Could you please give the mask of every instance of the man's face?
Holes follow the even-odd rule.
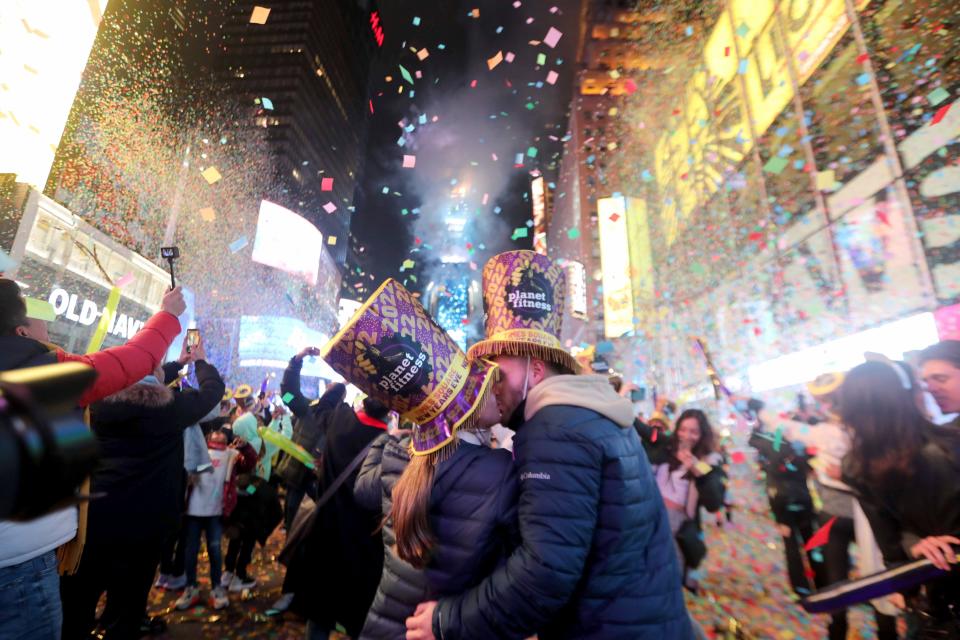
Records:
[[[944,414],[960,413],[960,370],[948,361],[938,360],[931,360],[924,363],[921,368],[922,379]]]
[[[500,381],[494,385],[494,391],[500,411],[505,420],[509,418],[523,399],[524,382],[527,376],[528,362],[527,357],[505,356],[498,356],[492,359],[500,366]]]
[[[49,342],[49,335],[46,321],[31,318],[27,318],[27,322],[22,328],[21,335],[42,342]]]

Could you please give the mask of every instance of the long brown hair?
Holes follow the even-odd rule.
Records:
[[[840,411],[843,422],[852,430],[852,447],[845,460],[850,475],[873,484],[884,484],[910,475],[917,457],[933,427],[917,406],[914,396],[917,385],[911,369],[898,363],[870,361],[857,366],[847,375],[841,388]]]
[[[414,455],[394,486],[392,494],[392,506],[390,515],[395,533],[397,552],[400,558],[416,568],[421,569],[427,565],[435,540],[429,523],[429,503],[434,480],[436,465],[435,456],[425,455]]]
[[[674,432],[666,445],[666,451],[670,457],[669,467],[671,471],[678,469],[681,463],[677,457],[679,442],[678,432],[681,424],[686,420],[692,418],[697,421],[701,437],[693,447],[691,453],[701,460],[715,451],[715,436],[710,423],[705,413],[698,409],[687,409],[676,419]]]

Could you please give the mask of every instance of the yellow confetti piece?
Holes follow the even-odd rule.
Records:
[[[211,207],[204,207],[199,210],[199,213],[202,219],[206,222],[211,222],[215,220],[216,215],[215,210]]]
[[[503,55],[502,51],[498,51],[498,53],[492,57],[487,60],[488,68],[489,70],[493,70],[497,66],[503,61]]]
[[[120,288],[115,286],[110,291],[106,305],[103,311],[96,329],[89,342],[85,353],[90,354],[98,352],[102,345],[109,327],[111,318],[115,316],[120,299],[121,292]]]
[[[832,190],[835,183],[835,170],[819,171],[816,176],[816,188],[821,191],[828,190]]]
[[[254,6],[249,22],[252,24],[258,24],[262,25],[266,23],[270,13],[271,9],[269,8],[258,6]]]
[[[56,314],[51,303],[45,300],[38,299],[25,296],[24,301],[26,304],[26,314],[28,318],[52,322],[56,320]]]
[[[215,167],[211,166],[201,172],[201,174],[207,182],[211,185],[219,181],[223,177]]]
[[[417,52],[417,55],[418,59],[422,61],[429,57],[429,53],[427,49],[425,48],[424,48]]]

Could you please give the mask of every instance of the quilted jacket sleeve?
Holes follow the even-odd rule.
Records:
[[[177,317],[162,310],[150,318],[141,330],[125,344],[87,355],[76,355],[57,350],[57,358],[59,362],[80,362],[93,367],[98,375],[94,383],[80,398],[78,404],[83,407],[115,393],[137,382],[152,372],[160,364],[167,349],[173,340],[180,332],[181,326]]]
[[[531,421],[524,426],[522,454],[518,453],[517,470],[521,485],[518,513],[522,543],[503,565],[474,588],[458,596],[440,600],[434,614],[434,636],[443,640],[505,638],[526,638],[532,635],[556,614],[570,598],[582,574],[595,530],[601,483],[603,454],[598,446],[580,434],[560,429],[550,429]],[[522,451],[518,441],[516,452]]]
[[[383,434],[374,441],[362,465],[354,486],[354,497],[357,503],[365,509],[372,511],[380,511],[382,506],[382,496],[381,473],[384,448],[390,437],[390,434]]]

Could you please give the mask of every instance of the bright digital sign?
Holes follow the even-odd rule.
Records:
[[[607,338],[619,337],[633,329],[633,305],[632,284],[630,276],[630,259],[627,226],[626,198],[621,196],[597,199],[603,293],[604,317],[604,331]]]
[[[661,223],[668,244],[672,244],[698,206],[704,206],[724,182],[724,169],[741,162],[754,145],[753,137],[762,135],[795,95],[789,65],[793,65],[799,85],[805,83],[847,31],[851,23],[847,14],[844,0],[797,0],[779,4],[779,16],[775,14],[776,4],[771,0],[731,0],[730,11],[721,14],[704,47],[702,64],[688,82],[681,108],[668,121],[655,147],[654,157],[655,175],[662,194]],[[857,9],[869,4],[870,0],[857,0]]]
[[[260,206],[258,223],[252,256],[252,260],[304,278],[312,285],[317,285],[318,275],[323,248],[323,235],[313,224],[298,214],[272,202],[263,200]]]
[[[238,353],[240,366],[255,367],[285,368],[290,358],[306,346],[315,346],[322,347],[330,339],[321,332],[312,329],[298,319],[280,316],[241,316],[240,323]],[[311,377],[319,377],[331,380],[342,380],[341,376],[335,373],[320,357],[309,357],[304,360],[302,374]]]
[[[100,23],[108,0],[4,0],[0,5],[0,128],[0,171],[18,174],[18,180],[43,189]]]

